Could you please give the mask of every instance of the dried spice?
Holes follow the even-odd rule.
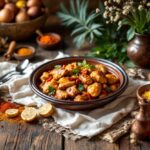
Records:
[[[5,113],[6,110],[14,108],[12,109],[16,108],[15,109],[17,108],[19,110],[19,114],[20,113],[23,111],[24,107],[10,102],[6,102],[1,99],[0,100],[0,122],[1,120],[4,121],[15,122],[19,123],[23,123],[24,122],[21,118],[20,115],[12,119],[8,118],[6,114]]]
[[[14,104],[10,102],[4,102],[0,103],[0,112],[3,113],[8,109],[14,108],[18,108],[18,105]]]
[[[50,34],[48,35],[44,35],[40,37],[40,42],[44,44],[54,44],[58,42],[60,40],[54,35]]]
[[[23,56],[27,56],[32,55],[33,51],[29,48],[20,48],[17,52],[18,55]]]
[[[146,90],[148,91],[145,91],[142,95],[143,98],[148,102],[150,102],[150,90]]]

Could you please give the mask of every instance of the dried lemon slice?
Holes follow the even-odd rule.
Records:
[[[37,117],[37,110],[35,108],[31,107],[26,107],[25,110],[22,111],[21,116],[22,119],[27,122],[30,122],[36,119]]]
[[[52,115],[54,111],[53,107],[50,103],[46,103],[48,104],[45,104],[41,107],[39,109],[39,114],[44,117],[48,117]]]
[[[11,118],[15,117],[19,115],[19,110],[17,109],[8,109],[4,112],[6,113],[7,117]]]

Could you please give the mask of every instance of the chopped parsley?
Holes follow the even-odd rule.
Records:
[[[95,66],[91,64],[87,63],[86,59],[85,61],[84,59],[83,62],[79,62],[77,63],[79,67],[80,66],[87,69],[91,69],[95,68]]]
[[[49,86],[48,87],[49,91],[48,95],[54,95],[56,91],[53,87]]]
[[[78,75],[79,74],[79,70],[77,69],[73,69],[72,72],[73,74]]]
[[[84,88],[83,84],[79,84],[78,87],[78,89],[81,93],[84,89]]]
[[[56,70],[57,69],[60,69],[61,67],[61,65],[55,65]]]

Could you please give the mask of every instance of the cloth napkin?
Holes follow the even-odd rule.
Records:
[[[98,108],[93,110],[87,111],[70,111],[58,108],[55,108],[55,112],[52,117],[53,117],[55,122],[65,128],[69,128],[71,132],[82,137],[86,137],[90,138],[98,134],[102,133],[102,132],[110,127],[121,119],[129,114],[134,108],[137,103],[136,96],[136,90],[139,85],[145,84],[145,82],[143,81],[137,80],[135,81],[131,79],[130,78],[128,87],[124,93],[115,100],[112,102],[106,105],[102,108]],[[36,106],[41,107],[44,103],[48,103],[33,93],[29,86],[28,81],[30,75],[33,70],[34,69],[40,65],[50,60],[43,60],[45,61],[41,62],[34,64],[30,64],[28,68],[25,71],[25,75],[19,75],[13,76],[13,78],[6,83],[2,85],[0,85],[0,89],[8,89],[13,102],[24,105],[29,106]],[[5,62],[0,62],[0,76],[6,73],[15,68],[16,64]],[[67,57],[63,53],[59,53],[57,57],[55,58]]]

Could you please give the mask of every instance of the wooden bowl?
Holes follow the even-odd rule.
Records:
[[[55,33],[46,33],[43,35],[52,35],[56,38],[58,39],[56,43],[52,43],[46,44],[41,42],[40,40],[41,36],[38,36],[36,39],[36,40],[38,44],[41,48],[49,50],[47,49],[51,50],[50,49],[52,50],[58,47],[59,45],[60,47],[61,40],[61,36],[59,34]]]
[[[36,30],[44,26],[47,16],[47,15],[45,12],[43,15],[39,17],[32,20],[26,21],[27,22],[17,23],[0,23],[0,36],[4,37],[8,37],[11,40],[21,41],[26,39],[28,38],[35,33]]]
[[[107,60],[95,58],[85,57],[66,57],[68,58],[57,59],[46,63],[40,66],[33,71],[30,77],[29,83],[33,92],[43,99],[44,99],[50,102],[57,107],[59,107],[71,110],[83,110],[92,109],[97,107],[101,107],[108,103],[109,103],[116,99],[115,98],[123,93],[127,87],[128,83],[128,77],[124,70],[119,66]],[[42,74],[42,73],[51,69],[56,65],[60,64],[67,64],[73,62],[80,62],[84,60],[86,60],[88,63],[93,64],[100,64],[98,63],[105,65],[108,69],[108,71],[112,73],[118,77],[120,81],[120,86],[117,91],[111,94],[104,98],[92,100],[90,101],[78,102],[63,100],[57,100],[56,98],[48,96],[41,91],[40,91],[39,87],[40,81],[40,77]]]
[[[35,48],[33,46],[27,45],[21,45],[17,46],[17,48],[15,50],[14,55],[13,55],[16,60],[20,60],[29,59],[33,58],[36,52]],[[18,54],[17,55],[17,50],[21,49],[19,48],[28,48],[32,50],[32,54],[31,55],[21,56]]]

